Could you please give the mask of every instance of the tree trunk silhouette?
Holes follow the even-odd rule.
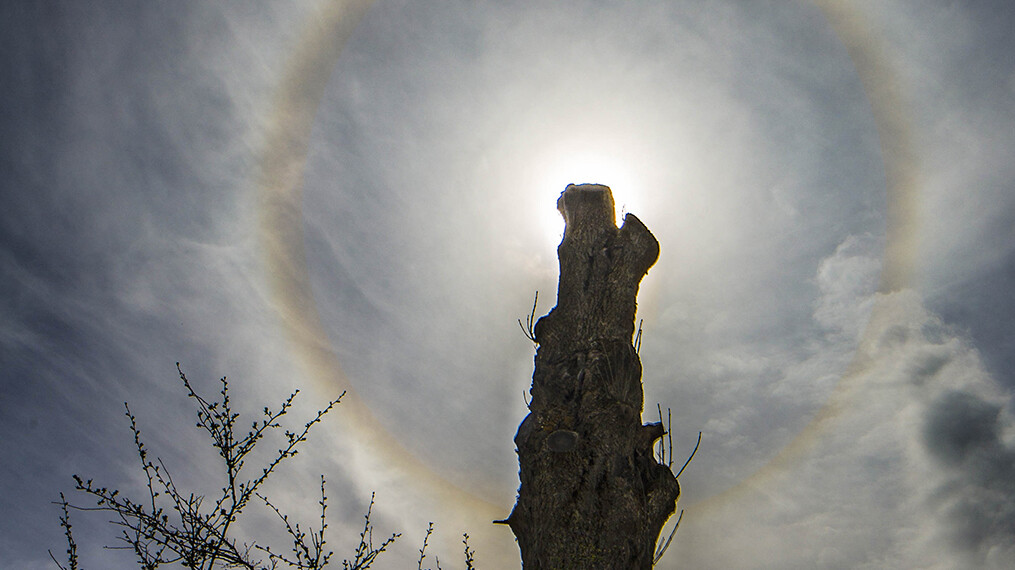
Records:
[[[530,412],[520,425],[514,440],[519,458],[521,483],[515,507],[506,521],[518,540],[523,566],[527,570],[602,569],[651,569],[660,528],[674,511],[680,487],[670,468],[655,461],[652,444],[664,433],[661,423],[641,425],[643,395],[640,358],[632,344],[637,293],[640,281],[659,256],[658,241],[636,216],[627,214],[620,229],[616,226],[612,193],[606,185],[569,185],[556,203],[567,224],[558,251],[560,271],[556,306],[536,323],[533,337],[538,346],[531,390]]]

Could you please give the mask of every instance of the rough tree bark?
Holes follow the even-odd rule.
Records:
[[[556,203],[566,222],[564,237],[558,248],[560,272],[556,307],[538,321],[534,329],[537,348],[528,416],[522,422],[514,439],[519,457],[521,483],[516,504],[507,521],[518,541],[525,570],[602,569],[650,569],[660,529],[675,509],[679,486],[671,470],[654,459],[653,444],[664,432],[661,424],[641,424],[643,401],[640,358],[632,345],[637,292],[641,280],[659,256],[658,242],[638,218],[628,213],[621,228],[616,227],[613,198],[609,187],[598,185],[569,185]]]

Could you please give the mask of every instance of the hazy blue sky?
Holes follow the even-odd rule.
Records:
[[[329,478],[334,547],[349,555],[373,490],[378,533],[404,533],[381,567],[411,567],[429,520],[435,521],[442,566],[460,565],[460,533],[469,531],[482,569],[519,567],[510,530],[488,523],[509,513],[518,481],[512,438],[524,412],[534,349],[516,326],[539,290],[539,315],[553,307],[560,222],[555,197],[572,181],[613,186],[619,212],[636,213],[658,238],[663,252],[641,287],[646,420],[654,419],[656,402],[673,409],[675,455],[685,457],[702,431],[702,449],[681,479],[686,515],[661,568],[1005,568],[1015,557],[1015,128],[1015,10],[1002,1],[556,1],[378,0],[374,2],[5,2],[0,9],[0,475],[0,566],[51,568],[46,549],[65,549],[53,500],[72,489],[74,472],[133,494],[144,489],[122,405],[129,401],[149,444],[183,482],[214,493],[216,458],[202,441],[175,370],[175,361],[209,394],[227,374],[237,401],[252,413],[301,387],[293,422],[300,423],[343,387],[356,392],[315,432],[302,455],[276,477],[271,492],[296,515],[313,522],[319,473]],[[115,534],[102,515],[73,515],[86,568],[131,568],[129,554],[101,549]],[[278,532],[270,513],[253,507],[247,532]]]

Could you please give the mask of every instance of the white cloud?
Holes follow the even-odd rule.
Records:
[[[1005,407],[1009,398],[983,370],[975,349],[923,307],[919,295],[911,291],[876,295],[874,312],[852,371],[829,400],[832,414],[821,421],[809,447],[794,454],[779,469],[758,475],[737,491],[699,506],[691,505],[678,534],[672,564],[708,568],[826,567],[831,568],[1004,568],[1013,547],[1012,469],[1015,449],[1007,438],[1013,421]]]

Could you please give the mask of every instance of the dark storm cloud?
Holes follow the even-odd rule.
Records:
[[[976,554],[978,562],[982,562],[991,549],[998,548],[1015,553],[1015,447],[1003,439],[1002,426],[1003,406],[962,391],[947,391],[939,396],[926,411],[923,430],[924,442],[931,455],[939,461],[948,476],[929,501],[940,504],[937,511],[946,523],[946,534],[957,548]]]
[[[980,455],[984,449],[991,453],[1002,449],[999,445],[999,417],[1002,406],[990,404],[971,394],[954,391],[943,394],[928,410],[924,432],[925,443],[936,458],[951,466],[963,464],[972,455]]]
[[[971,339],[960,329],[940,319],[908,293],[891,300],[893,317],[874,324],[871,355],[877,362],[867,372],[876,384],[878,405],[893,407],[890,420],[877,420],[894,427],[892,437],[901,437],[905,460],[899,466],[915,521],[902,519],[898,524],[914,528],[909,547],[900,543],[897,548],[913,561],[932,552],[937,556],[932,568],[1005,568],[1015,550],[1015,450],[1011,437],[1014,424],[1011,412],[1010,394],[990,375]],[[874,408],[874,401],[863,404]]]

